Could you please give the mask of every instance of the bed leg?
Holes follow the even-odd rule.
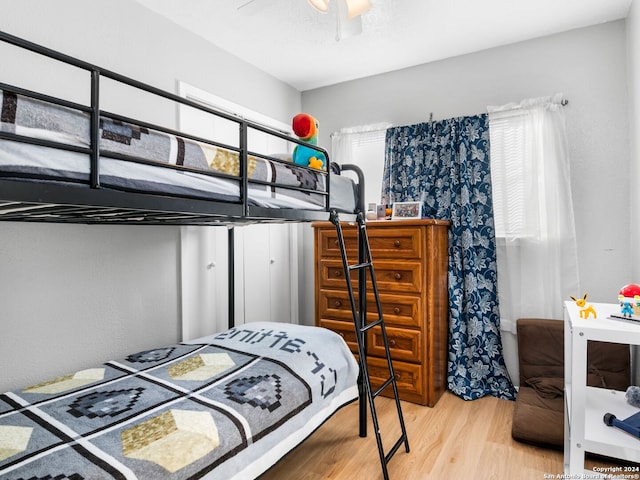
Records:
[[[234,249],[235,245],[235,234],[234,227],[230,226],[228,229],[228,300],[228,329],[235,327],[235,253]]]
[[[359,404],[359,437],[367,437],[367,399],[364,382],[362,376],[361,372],[358,378]]]

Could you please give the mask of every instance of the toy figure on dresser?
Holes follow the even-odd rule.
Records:
[[[586,292],[583,297],[584,298],[577,299],[571,295],[570,297],[576,304],[581,309],[579,313],[580,318],[588,319],[592,313],[594,319],[598,317],[592,303],[585,307],[586,303],[588,294]]]
[[[319,121],[307,113],[300,113],[293,118],[292,123],[292,127],[295,134],[299,139],[307,142],[313,145],[317,145],[317,140],[319,125]],[[301,145],[297,145],[293,152],[293,162],[297,164],[302,165],[321,170],[326,169],[326,156],[321,152],[309,147]]]

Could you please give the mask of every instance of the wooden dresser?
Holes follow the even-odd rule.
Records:
[[[401,399],[433,407],[446,388],[448,320],[448,221],[423,219],[392,221],[368,221],[367,228],[373,262],[399,391]],[[357,344],[335,227],[329,222],[313,222],[315,243],[315,324],[335,331],[343,336],[353,352],[357,354]],[[368,366],[374,388],[381,385],[388,376],[380,328],[373,328],[368,335]],[[344,224],[343,229],[350,264],[357,263],[357,232],[355,226]],[[377,319],[377,311],[370,282],[368,282],[367,312],[370,321]],[[352,275],[355,289],[358,275]]]

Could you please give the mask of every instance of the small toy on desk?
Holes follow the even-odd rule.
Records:
[[[609,426],[614,426],[636,437],[640,438],[640,413],[637,413],[623,420],[616,419],[616,416],[611,413],[606,413],[603,418],[604,423]],[[636,386],[629,386],[626,391],[625,398],[630,405],[636,407],[640,407],[640,387]]]
[[[580,318],[588,319],[590,314],[593,314],[594,319],[598,317],[592,303],[585,307],[586,303],[588,294],[586,292],[582,298],[578,299],[570,295],[570,297],[576,304],[581,309],[579,312]]]
[[[640,438],[640,413],[637,413],[623,420],[617,419],[615,415],[611,413],[606,413],[603,418],[604,423],[609,426],[613,426],[618,428],[632,435],[637,438]]]
[[[311,115],[305,113],[301,113],[293,117],[292,123],[292,127],[295,134],[300,139],[312,145],[317,145],[317,140],[319,125],[318,121]],[[323,170],[326,168],[326,156],[321,152],[310,147],[302,145],[297,145],[293,152],[293,163],[306,166],[316,169]]]
[[[621,313],[623,317],[627,318],[631,318],[634,312],[633,309],[632,304],[631,302],[627,300],[621,295],[618,296],[621,308]]]
[[[630,318],[634,315],[640,315],[640,285],[636,284],[627,284],[620,289],[618,299],[621,309],[622,316],[626,318]]]
[[[625,398],[630,405],[640,408],[640,386],[629,386],[625,393]]]

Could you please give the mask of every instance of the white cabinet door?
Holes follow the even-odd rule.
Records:
[[[298,286],[297,231],[294,224],[261,224],[234,227],[235,325],[258,321],[272,321],[298,324]],[[182,340],[188,340],[226,329],[228,324],[228,229],[224,227],[182,227],[181,235]]]
[[[227,241],[228,231],[226,227],[211,227],[189,226],[181,228],[181,237],[180,254],[182,333],[182,340],[191,340],[226,328],[228,316],[228,294]]]
[[[298,280],[297,269],[297,247],[296,230],[287,224],[260,224],[240,227],[235,229],[236,249],[236,323],[246,323],[258,321],[272,321],[290,323],[297,323],[297,284]]]

